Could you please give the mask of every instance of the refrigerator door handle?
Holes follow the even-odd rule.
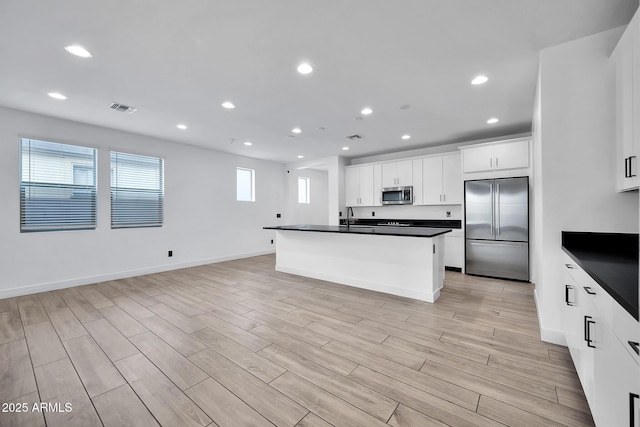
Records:
[[[474,241],[468,243],[471,245],[476,246],[482,246],[501,247],[513,247],[513,244],[507,243],[498,243],[491,241],[487,243],[479,242],[472,242]]]
[[[501,204],[500,197],[500,184],[496,182],[496,195],[495,210],[496,236],[500,236],[500,202]]]
[[[490,236],[494,236],[495,213],[493,208],[491,214],[490,227]],[[490,191],[491,205],[495,207],[494,185],[493,187],[493,183],[490,187]]]

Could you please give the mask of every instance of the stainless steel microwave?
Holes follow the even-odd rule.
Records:
[[[400,187],[388,187],[382,189],[382,205],[400,205],[413,204],[413,186],[402,186]]]

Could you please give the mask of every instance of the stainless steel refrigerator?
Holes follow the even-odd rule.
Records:
[[[529,194],[528,177],[465,181],[465,273],[470,274],[518,280],[529,281],[529,210],[528,206]]]

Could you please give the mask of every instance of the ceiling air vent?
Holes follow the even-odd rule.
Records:
[[[109,107],[111,109],[115,111],[127,113],[131,114],[137,111],[138,109],[134,107],[129,106],[117,103],[111,103]]]
[[[353,135],[346,136],[346,138],[352,140],[360,139],[363,137],[357,134],[353,134]]]

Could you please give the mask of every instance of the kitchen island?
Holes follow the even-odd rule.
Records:
[[[354,226],[293,225],[265,227],[276,231],[276,270],[279,271],[420,300],[432,303],[438,299],[444,280],[444,262],[442,252],[445,234],[452,230],[441,228],[423,228],[380,226]]]

